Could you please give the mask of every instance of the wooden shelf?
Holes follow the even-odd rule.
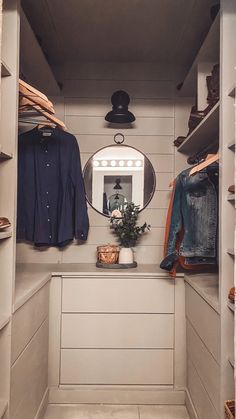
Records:
[[[228,248],[227,251],[228,254],[232,256],[235,256],[235,253],[233,248]]]
[[[181,95],[194,96],[196,92],[197,76],[197,70],[199,62],[208,62],[217,63],[219,60],[219,44],[220,22],[220,14],[219,12],[211,26],[206,37],[199,50],[184,80],[183,85],[180,92]]]
[[[0,240],[5,239],[12,237],[12,231],[4,231],[0,232]]]
[[[227,200],[230,202],[236,201],[235,200],[235,194],[231,194],[227,196]]]
[[[4,400],[0,399],[0,419],[3,418],[4,415],[8,407],[8,402]]]
[[[195,129],[185,140],[177,149],[180,152],[188,155],[192,155],[204,149],[211,144],[217,142],[219,137],[219,101],[211,110]]]
[[[1,315],[3,316],[0,316],[0,330],[1,330],[8,324],[10,320],[10,316],[5,315]]]
[[[236,84],[235,84],[232,86],[231,87],[228,92],[228,96],[235,98],[236,94]]]
[[[1,77],[7,77],[12,75],[12,73],[9,67],[3,60],[1,63]]]
[[[234,313],[235,309],[235,305],[229,301],[227,303],[228,308]]]
[[[228,144],[228,148],[233,151],[235,151],[235,140],[233,141]]]
[[[234,358],[233,357],[229,357],[228,362],[229,360],[229,362],[232,367],[233,369],[235,364],[234,362]]]

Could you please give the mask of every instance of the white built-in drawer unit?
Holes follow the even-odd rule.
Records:
[[[209,398],[211,402],[217,411],[220,411],[220,366],[211,355],[207,348],[197,334],[189,322],[187,320],[187,348],[188,356],[193,364]],[[191,371],[188,373],[191,374]]]
[[[48,326],[49,306],[49,284],[46,284],[38,291],[17,310],[15,312],[12,318],[12,346],[11,353],[12,357],[11,376],[10,407],[10,417],[20,419],[35,418],[40,404],[48,387],[48,338],[49,330]]]
[[[219,315],[211,305],[207,303],[205,299],[200,296],[189,284],[186,284],[186,316],[189,321],[193,327],[196,331],[198,335],[205,344],[212,355],[219,364],[220,361],[220,319]]]
[[[173,385],[174,369],[173,365],[174,351],[174,281],[167,278],[130,277],[121,274],[117,276],[91,277],[63,277],[62,282],[61,348],[60,359],[60,385]]]
[[[197,419],[221,419],[218,413],[214,407],[199,376],[195,367],[191,361],[191,360],[188,356],[187,361],[187,388],[192,400],[196,413],[197,411]],[[196,416],[193,416],[194,419],[196,418]],[[192,415],[191,418],[192,419]]]
[[[187,388],[199,418],[215,419],[219,418],[220,406],[220,316],[217,309],[218,295],[218,279],[216,275],[204,275],[198,274],[193,276],[189,275],[186,278],[186,294],[187,356],[187,361],[188,365],[187,372]],[[204,280],[205,282],[205,294],[204,291]]]

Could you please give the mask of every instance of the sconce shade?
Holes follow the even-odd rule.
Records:
[[[113,189],[118,190],[118,189],[121,190],[122,188],[121,184],[120,186],[121,179],[119,178],[116,179],[115,187],[114,185]]]
[[[111,98],[112,107],[111,111],[106,114],[105,120],[112,123],[130,123],[135,121],[135,116],[128,110],[128,106],[130,102],[130,98],[127,92],[121,90],[114,92]]]

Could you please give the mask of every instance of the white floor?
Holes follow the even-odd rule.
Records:
[[[49,405],[46,412],[44,419],[190,419],[185,406],[143,406],[109,405]]]

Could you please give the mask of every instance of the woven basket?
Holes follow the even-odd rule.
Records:
[[[228,419],[234,419],[235,417],[235,400],[229,400],[227,401],[226,401],[224,405],[225,409],[225,418]]]
[[[107,244],[109,245],[105,245],[99,246],[97,248],[97,258],[98,262],[106,264],[114,264],[118,262],[119,253],[120,249],[119,246],[113,245]]]

